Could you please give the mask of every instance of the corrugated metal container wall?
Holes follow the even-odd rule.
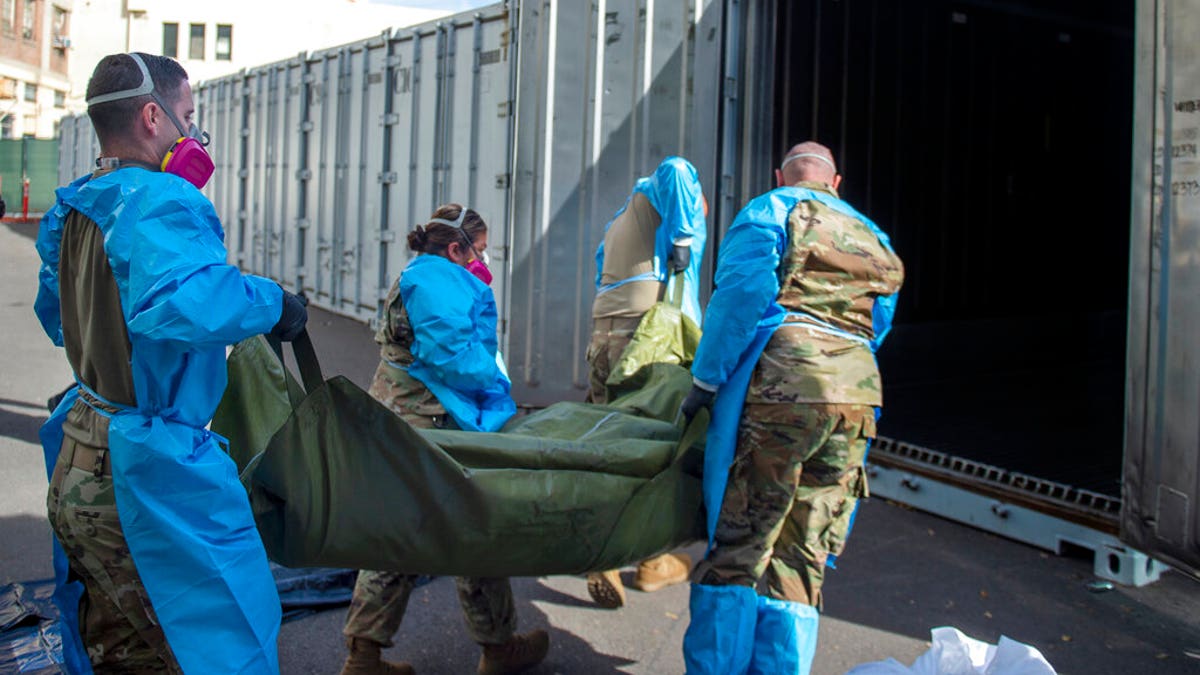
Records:
[[[99,144],[90,121],[86,114],[63,116],[60,126],[59,163],[57,177],[60,185],[66,185],[79,177],[95,170],[95,161],[100,153]]]
[[[723,5],[718,1],[682,2],[675,0],[601,0],[592,3],[522,2],[519,7],[516,167],[514,178],[508,356],[515,398],[522,404],[544,404],[563,399],[582,399],[587,380],[584,352],[590,332],[590,306],[594,293],[594,254],[606,224],[626,200],[637,177],[649,174],[666,155],[687,156],[696,166],[707,193],[716,188],[717,120]]]
[[[372,281],[383,295],[409,258],[405,237],[415,224],[425,223],[438,205],[449,202],[465,203],[481,214],[489,226],[489,251],[495,276],[492,286],[504,317],[508,228],[508,175],[511,158],[511,75],[514,56],[510,47],[509,12],[500,5],[476,13],[460,15],[433,25],[398,32],[389,46],[388,97],[383,140],[385,219],[381,226],[383,266]]]
[[[246,220],[241,217],[240,188],[242,180],[240,173],[244,168],[243,148],[244,138],[242,132],[244,121],[244,72],[209,83],[194,90],[197,123],[210,134],[209,150],[215,165],[215,172],[204,191],[213,203],[225,229],[225,240],[231,261],[246,267],[248,262],[245,255]]]
[[[1200,304],[1200,152],[1200,50],[1194,36],[1200,28],[1200,3],[1193,0],[1149,0],[1139,3],[1138,18],[1133,200],[1126,407],[1125,479],[1122,540],[1200,575],[1200,416]]]
[[[587,4],[531,0],[502,4],[201,83],[195,90],[198,124],[210,132],[217,171],[206,190],[225,226],[230,259],[247,271],[273,277],[291,290],[304,289],[314,305],[368,321],[376,317],[383,298],[408,259],[405,235],[443,202],[469,203],[487,219],[504,346],[518,403],[536,405],[582,397],[587,381],[584,351],[589,337],[596,248],[606,224],[626,200],[636,179],[649,174],[666,155],[684,155],[696,165],[713,207],[709,223],[729,222],[739,203],[722,204],[718,189],[734,180],[718,172],[722,62],[739,43],[725,41],[722,0],[601,0]]]
[[[292,290],[304,289],[314,305],[365,320],[374,319],[389,288],[409,258],[405,236],[414,225],[425,222],[438,204],[454,201],[469,205],[487,219],[492,259],[505,261],[511,134],[511,60],[507,8],[497,5],[474,12],[320,51],[201,84],[196,90],[199,123],[213,134],[217,173],[206,190],[225,224],[230,257],[244,269],[276,279]],[[499,300],[505,298],[505,275],[497,274],[493,287]]]

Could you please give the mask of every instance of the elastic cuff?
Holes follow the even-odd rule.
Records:
[[[682,246],[686,247],[690,246],[694,238],[692,237],[684,237],[682,238],[676,239],[672,242],[674,246]]]
[[[709,392],[716,392],[718,389],[718,385],[710,384],[699,379],[693,376],[693,382],[694,386]]]

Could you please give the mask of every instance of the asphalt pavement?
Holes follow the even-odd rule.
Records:
[[[968,635],[994,643],[1003,635],[1038,647],[1060,674],[1200,673],[1200,582],[1172,570],[1148,587],[1094,592],[1091,557],[1061,557],[875,498],[862,506],[849,547],[829,576],[814,675],[840,674],[857,664],[893,657],[907,664],[927,648],[930,628],[953,625]],[[46,416],[45,400],[71,381],[64,354],[49,343],[33,315],[38,260],[33,247],[35,226],[0,223],[0,464],[0,584],[50,577],[50,532],[44,513],[46,476],[36,430]],[[513,579],[521,630],[544,627],[552,636],[549,655],[533,674],[676,674],[684,671],[680,648],[688,620],[686,584],[647,594],[630,590],[627,607],[612,612],[592,606],[581,576]],[[464,628],[452,581],[443,577],[417,590],[388,658],[410,660],[421,675],[472,673],[480,654]],[[345,608],[319,612],[285,624],[278,642],[283,673],[337,673],[346,651],[340,634]],[[365,386],[378,357],[368,328],[358,322],[310,309],[310,330],[327,376],[340,373]],[[703,552],[698,544],[687,550],[695,557]],[[634,573],[631,567],[622,573],[627,583]]]

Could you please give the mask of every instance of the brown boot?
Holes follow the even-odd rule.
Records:
[[[680,583],[687,580],[692,563],[691,557],[683,553],[669,553],[645,560],[639,564],[632,586],[644,592],[652,592],[668,586]]]
[[[483,652],[476,671],[480,675],[506,675],[518,673],[541,662],[547,654],[549,638],[547,632],[539,629],[523,634],[515,635],[506,643],[499,645],[483,645]]]
[[[610,570],[605,572],[589,573],[587,577],[587,586],[589,594],[599,607],[609,609],[614,609],[624,606],[626,599],[624,588],[618,570]]]
[[[349,653],[341,671],[341,675],[415,675],[415,669],[409,664],[404,662],[398,663],[393,663],[382,660],[381,655],[382,644],[363,638],[347,638]]]

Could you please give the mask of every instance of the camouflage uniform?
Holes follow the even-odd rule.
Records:
[[[396,283],[388,296],[384,319],[374,339],[381,345],[381,361],[369,389],[370,393],[416,429],[457,428],[441,404],[423,383],[407,374],[405,368],[413,363],[412,347],[414,336]],[[358,575],[344,632],[350,638],[363,638],[388,646],[401,623],[409,598],[419,576],[387,571],[361,570]],[[511,586],[507,578],[486,578],[460,577],[455,579],[458,594],[468,628],[473,640],[482,645],[507,643],[513,635],[517,624]]]
[[[603,404],[607,402],[606,380],[637,328],[644,314],[663,297],[666,285],[655,279],[630,282],[601,294],[595,298],[592,309],[593,329],[586,355],[589,366],[589,402]],[[655,238],[661,219],[645,195],[637,191],[631,196],[629,205],[609,226],[605,234],[603,268],[599,271],[601,284],[612,284],[654,270]]]
[[[384,318],[375,336],[375,341],[380,345],[381,359],[368,392],[415,428],[441,428],[446,426],[446,410],[429,389],[420,381],[408,375],[406,369],[415,361],[411,351],[415,337],[400,295],[398,284],[394,284],[387,298]]]
[[[117,669],[123,672],[180,672],[131,556],[118,515],[109,457],[109,419],[100,412],[116,410],[84,393],[69,412],[63,427],[64,439],[50,481],[47,499],[49,521],[68,558],[71,577],[81,580],[85,589],[79,608],[80,633],[93,667],[98,671]],[[65,219],[59,268],[73,272],[60,278],[61,311],[65,351],[78,379],[108,400],[128,406],[135,402],[130,364],[131,352],[118,291],[103,244],[103,233],[94,222],[74,210]]]
[[[782,262],[779,304],[792,313],[769,341],[754,370],[739,425],[737,448],[715,533],[713,550],[697,567],[692,578],[701,584],[754,586],[765,574],[769,596],[819,607],[826,559],[842,551],[857,501],[868,493],[863,464],[869,440],[875,437],[875,408],[882,406],[882,389],[877,364],[867,342],[874,338],[872,312],[876,298],[898,292],[904,276],[900,259],[880,244],[875,234],[864,224],[815,201],[801,201],[791,210],[787,224],[789,247]],[[833,193],[824,184],[800,183],[801,187]],[[830,328],[858,337],[853,339],[832,332]]]

